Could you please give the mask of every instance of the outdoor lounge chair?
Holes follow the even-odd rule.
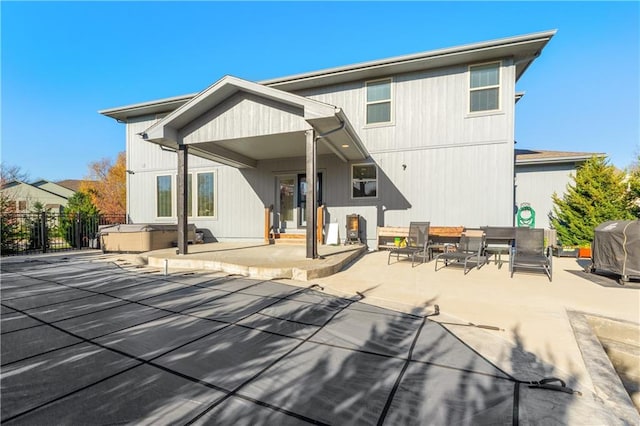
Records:
[[[525,227],[518,227],[515,231],[515,242],[510,257],[510,272],[512,278],[516,268],[533,269],[542,269],[547,275],[551,283],[552,279],[552,252],[551,247],[544,248],[544,229],[533,229]]]
[[[435,271],[438,270],[437,266],[439,261],[444,262],[445,267],[452,263],[463,263],[465,276],[471,268],[468,268],[468,263],[474,263],[478,269],[487,262],[487,258],[484,252],[485,242],[485,235],[483,231],[479,230],[465,230],[460,238],[460,242],[454,250],[444,252],[436,256],[435,261]]]
[[[497,264],[500,269],[503,263],[501,255],[503,254],[510,254],[515,238],[515,227],[507,227],[487,226],[481,228],[485,233],[485,252],[488,261],[493,254],[494,258],[494,264]]]
[[[393,248],[389,253],[388,264],[390,264],[391,256],[395,254],[398,261],[401,255],[411,257],[413,268],[417,256],[422,259],[421,263],[425,261],[428,257],[427,248],[430,222],[410,222],[409,233],[406,239],[406,246]]]

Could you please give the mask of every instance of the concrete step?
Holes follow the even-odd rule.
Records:
[[[306,233],[278,233],[276,234],[271,234],[271,237],[276,244],[305,244],[306,240]]]
[[[630,323],[599,317],[588,316],[587,319],[592,329],[597,337],[610,360],[612,365],[620,378],[624,387],[629,394],[637,410],[640,412],[640,329],[637,324]]]

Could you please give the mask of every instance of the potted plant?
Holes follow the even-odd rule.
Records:
[[[555,256],[560,257],[574,257],[578,256],[579,252],[579,248],[577,246],[565,245],[558,245],[553,248],[553,252]]]
[[[591,258],[592,256],[591,249],[591,245],[583,244],[578,247],[578,258]]]

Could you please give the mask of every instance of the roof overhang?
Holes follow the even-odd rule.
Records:
[[[493,60],[503,58],[513,58],[516,68],[516,81],[518,80],[554,35],[556,30],[548,31],[443,49],[373,61],[290,76],[263,81],[259,83],[272,87],[276,87],[288,91],[294,91],[357,80],[370,79],[390,75],[406,73],[463,64]]]
[[[515,149],[515,155],[516,157],[515,162],[516,166],[525,165],[558,164],[566,163],[564,164],[581,163],[586,161],[593,156],[603,157],[607,155],[603,153],[564,152],[560,151],[528,150],[521,150]]]
[[[122,107],[111,108],[98,111],[98,113],[115,119],[118,121],[122,122],[131,117],[160,114],[175,110],[197,95],[198,94],[190,94],[152,101],[134,104]]]
[[[141,133],[142,139],[176,150],[180,144],[188,145],[192,154],[234,167],[256,167],[259,160],[301,156],[305,155],[305,130],[314,130],[320,142],[319,154],[332,152],[344,161],[361,160],[368,156],[367,152],[343,111],[335,106],[230,76],[225,76]],[[221,115],[236,108],[236,117],[247,115],[251,111],[243,111],[243,100],[270,110],[294,124],[270,123],[260,128],[260,120],[268,120],[267,116],[252,116],[255,133],[248,133],[241,122],[221,136],[199,131]],[[240,93],[244,97],[235,103],[230,100]]]
[[[384,76],[432,69],[467,63],[481,62],[503,58],[512,58],[516,68],[516,81],[520,78],[550,40],[555,35],[556,30],[547,31],[442,49],[372,61],[260,81],[259,84],[287,91],[297,91],[351,81],[371,79]],[[98,113],[122,121],[130,117],[170,112],[181,106],[199,94],[187,95],[102,110]]]

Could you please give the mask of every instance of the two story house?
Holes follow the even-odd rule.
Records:
[[[410,221],[427,221],[439,225],[510,225],[514,223],[515,187],[514,117],[517,95],[515,85],[556,32],[548,31],[317,71],[258,82],[227,75],[199,93],[102,110],[102,114],[126,124],[128,212],[133,223],[178,223],[180,231],[189,222],[204,230],[209,241],[263,240],[266,222],[271,233],[306,233],[307,257],[315,257],[318,209],[310,206],[323,206],[323,223],[337,222],[344,231],[348,214],[359,214],[361,238],[375,247],[376,226],[408,226]],[[187,252],[184,234],[179,239],[179,251]]]

